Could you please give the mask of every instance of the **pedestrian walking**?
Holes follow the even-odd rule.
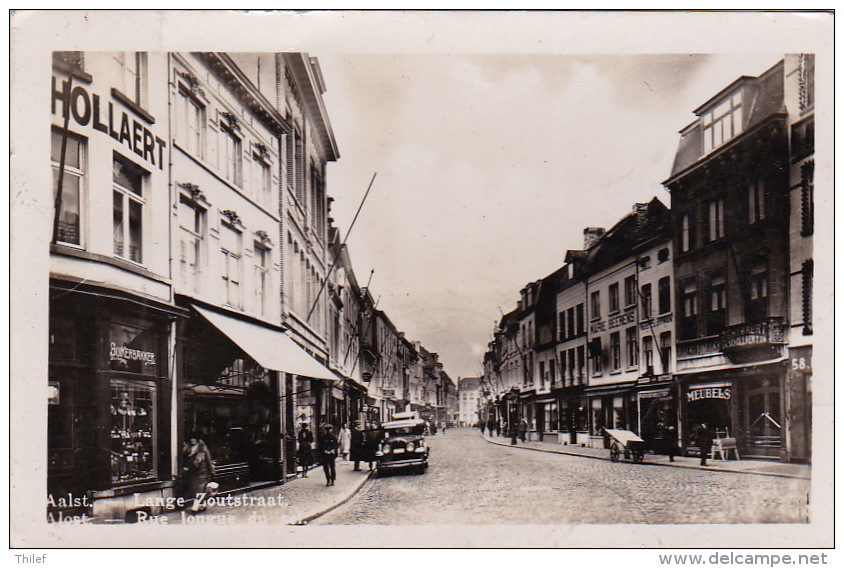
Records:
[[[478,426],[483,436],[485,429],[485,422],[481,420],[481,421],[478,422]]]
[[[337,456],[339,443],[337,437],[334,433],[334,427],[329,424],[324,426],[318,440],[318,451],[323,467],[326,479],[326,486],[331,486],[335,484],[336,478],[336,465],[335,461]]]
[[[219,485],[212,481],[215,469],[211,454],[207,446],[198,434],[193,434],[183,447],[185,482],[185,490],[188,498],[193,498],[192,512],[198,512],[206,509],[205,499],[216,491]]]
[[[509,425],[508,425],[510,436],[511,441],[510,442],[511,445],[517,445],[518,428],[516,424],[511,421]]]
[[[494,420],[490,417],[487,422],[487,430],[490,436],[494,435],[493,434],[494,428]]]
[[[364,430],[364,438],[363,445],[362,460],[367,462],[370,471],[374,469],[377,450],[382,438],[382,432],[379,428],[375,427]]]
[[[666,432],[665,441],[666,439],[667,449],[668,455],[671,462],[674,462],[675,455],[677,455],[678,449],[678,437],[676,429],[674,426],[669,426]]]
[[[523,419],[519,425],[519,436],[522,442],[526,442],[526,438],[528,427],[527,422]]]
[[[350,458],[354,463],[353,471],[360,471],[360,462],[363,461],[364,455],[364,439],[362,430],[361,430],[359,422],[354,422],[351,432],[350,449]]]
[[[307,424],[303,422],[297,436],[298,447],[297,456],[299,464],[302,468],[302,477],[307,479],[309,467],[314,464],[313,447],[314,437]]]
[[[700,451],[700,466],[707,466],[707,460],[712,448],[714,436],[712,431],[706,423],[701,423],[696,432],[695,438]]]
[[[339,444],[339,454],[345,462],[349,460],[351,444],[351,431],[349,428],[348,424],[344,424],[340,431],[338,438]]]

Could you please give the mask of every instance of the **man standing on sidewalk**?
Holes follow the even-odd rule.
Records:
[[[711,451],[713,442],[713,433],[706,423],[701,423],[696,433],[696,441],[700,451],[700,466],[707,466],[707,459]]]
[[[323,430],[318,440],[318,453],[321,459],[326,479],[326,486],[334,485],[336,478],[336,461],[338,444],[338,440],[334,433],[333,425],[328,424],[323,427]]]

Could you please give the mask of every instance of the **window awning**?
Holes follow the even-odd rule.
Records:
[[[264,368],[293,374],[305,377],[335,381],[339,380],[338,376],[316,360],[281,331],[274,330],[229,316],[223,315],[195,305],[194,309],[210,323],[226,336]]]

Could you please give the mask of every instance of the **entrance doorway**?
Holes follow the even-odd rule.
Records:
[[[768,458],[779,459],[782,448],[782,416],[781,393],[776,380],[769,378],[756,379],[748,385],[743,398],[743,428],[746,433],[746,441],[747,447],[742,454],[752,458]]]

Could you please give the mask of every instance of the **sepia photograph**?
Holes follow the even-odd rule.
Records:
[[[833,11],[355,11],[16,10],[10,14],[10,545],[26,564],[53,548],[325,548],[702,549],[704,561],[649,555],[647,565],[760,563],[731,556],[745,549],[796,549],[784,564],[812,564],[811,554],[834,546],[833,187]]]

